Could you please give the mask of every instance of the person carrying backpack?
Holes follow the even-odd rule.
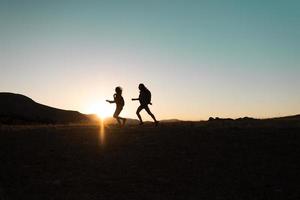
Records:
[[[143,121],[141,117],[140,113],[144,108],[146,111],[152,118],[153,119],[156,126],[158,125],[158,122],[155,117],[150,110],[148,106],[149,104],[152,105],[151,100],[151,92],[146,88],[144,84],[140,83],[138,89],[139,87],[140,93],[139,98],[132,98],[132,101],[134,101],[138,100],[140,103],[140,105],[137,110],[136,113],[140,121],[140,125],[144,124],[143,123]]]
[[[110,101],[112,100],[105,100],[109,103],[116,103],[116,108],[115,112],[113,116],[117,121],[120,127],[124,126],[126,122],[126,118],[119,117],[119,115],[123,108],[125,104],[124,100],[122,96],[122,88],[120,87],[116,87],[115,90],[116,93],[115,93],[113,97],[114,97],[114,100]],[[121,122],[122,119],[122,124]]]

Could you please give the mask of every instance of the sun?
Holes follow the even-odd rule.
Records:
[[[108,117],[113,115],[113,107],[108,104],[109,103],[103,102],[102,101],[100,102],[90,104],[86,110],[87,110],[87,113],[92,114],[96,114],[100,119],[104,119]]]

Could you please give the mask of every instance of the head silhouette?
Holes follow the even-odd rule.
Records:
[[[116,94],[120,94],[121,96],[122,92],[122,88],[118,86],[118,87],[115,88],[115,90]]]
[[[146,88],[144,84],[143,83],[139,84],[139,88],[138,86],[139,90],[146,90]]]

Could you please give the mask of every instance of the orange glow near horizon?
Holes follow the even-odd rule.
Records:
[[[89,105],[86,110],[86,113],[89,114],[95,114],[102,120],[103,120],[108,117],[113,115],[113,107],[111,106],[107,103],[103,101],[98,101],[100,102],[89,104]]]
[[[103,119],[102,120],[101,118],[100,123],[98,138],[98,145],[103,146],[104,146],[105,142],[105,123]]]

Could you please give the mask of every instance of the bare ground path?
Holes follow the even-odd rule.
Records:
[[[173,123],[175,124],[163,124],[157,128],[147,125],[143,127],[137,127],[133,126],[122,129],[111,127],[105,129],[104,141],[100,141],[100,128],[95,126],[65,126],[51,127],[2,129],[0,133],[0,199],[118,199],[250,199],[299,199],[300,195],[299,184],[300,172],[299,168],[300,142],[300,126],[250,126],[219,126],[207,124]]]

